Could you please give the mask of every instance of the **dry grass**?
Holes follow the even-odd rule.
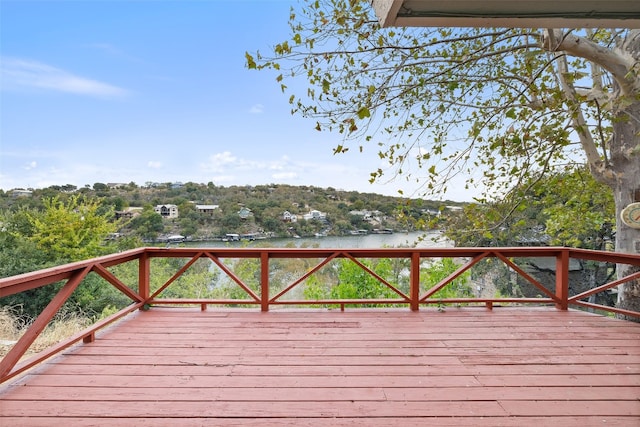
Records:
[[[20,336],[19,332],[22,328],[18,321],[17,317],[13,315],[8,307],[2,307],[0,310],[0,355],[4,355],[7,351],[4,347],[10,347],[8,343],[17,340]]]
[[[27,354],[31,354],[36,353],[71,336],[87,327],[91,324],[90,319],[81,316],[75,313],[58,313],[36,340],[32,346],[28,350]],[[0,357],[3,357],[28,328],[30,324],[20,320],[9,307],[0,307]]]

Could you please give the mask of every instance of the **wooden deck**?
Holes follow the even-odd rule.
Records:
[[[640,426],[640,324],[574,311],[519,307],[494,309],[470,308],[424,309],[416,313],[407,310],[287,311],[260,312],[159,308],[136,313],[98,335],[96,342],[76,346],[0,389],[0,426],[112,425],[161,426],[419,426],[547,426]]]

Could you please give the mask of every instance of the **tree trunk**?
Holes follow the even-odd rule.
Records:
[[[640,101],[636,101],[618,113],[613,125],[613,135],[611,149],[611,160],[616,179],[613,190],[616,210],[616,251],[626,253],[640,253],[640,229],[635,229],[628,226],[621,220],[621,212],[629,203],[640,202]],[[640,280],[636,280],[625,283],[619,287],[618,298],[618,307],[624,309],[640,312]],[[640,271],[640,267],[625,265],[617,265],[618,278],[622,278],[635,271]],[[631,320],[640,321],[636,318]]]

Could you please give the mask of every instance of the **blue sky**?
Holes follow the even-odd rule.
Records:
[[[0,104],[0,189],[35,188],[68,184],[79,185],[115,182],[211,182],[222,186],[278,183],[327,187],[395,195],[400,187],[407,195],[416,190],[400,180],[385,184],[369,184],[369,173],[381,166],[374,151],[333,155],[333,147],[340,143],[340,136],[314,131],[315,122],[291,115],[287,96],[283,95],[271,72],[246,70],[244,52],[266,51],[287,38],[289,8],[296,0],[113,1],[0,0],[0,53],[1,57]],[[464,201],[465,195],[452,192],[446,198]]]

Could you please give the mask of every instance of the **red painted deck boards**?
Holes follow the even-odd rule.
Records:
[[[419,313],[402,310],[293,311],[280,310],[267,313],[213,309],[156,308],[135,314],[98,335],[96,342],[77,346],[0,388],[0,426],[79,426],[98,425],[181,426],[204,425],[247,426],[269,425],[280,426],[515,426],[532,425],[593,426],[597,425],[640,426],[640,324],[574,311],[564,312],[549,308],[500,308],[491,311],[473,308],[422,309]]]

